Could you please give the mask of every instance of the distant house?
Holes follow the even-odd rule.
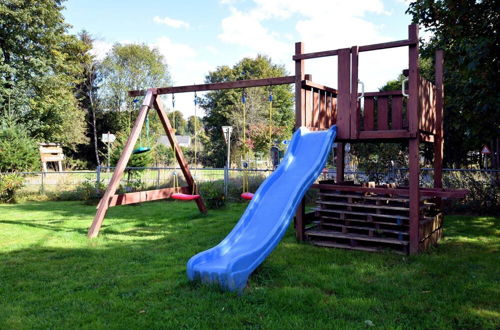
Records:
[[[177,135],[175,136],[180,147],[190,147],[191,143],[191,137],[186,135]],[[165,135],[158,137],[157,143],[163,145],[168,146],[166,147],[171,147],[170,143],[166,135]]]

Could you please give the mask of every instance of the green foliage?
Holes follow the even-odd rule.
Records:
[[[138,98],[138,102],[133,102],[133,98],[128,97],[128,91],[132,90],[143,89],[159,86],[167,86],[170,82],[170,78],[167,65],[166,65],[163,57],[157,49],[152,49],[148,46],[144,44],[115,44],[111,51],[103,61],[99,68],[99,73],[102,77],[102,86],[99,92],[100,103],[102,108],[111,112],[110,119],[115,123],[112,131],[116,133],[129,131],[136,116],[136,110],[139,109],[142,99]]]
[[[168,117],[170,121],[172,126],[175,130],[176,135],[185,135],[187,132],[187,121],[184,119],[182,111],[176,110],[168,113]]]
[[[137,154],[132,154],[127,164],[127,167],[148,167],[152,166],[154,158],[153,155],[154,151],[154,146],[148,144],[146,141],[138,140],[134,148],[134,150],[140,147],[148,147],[152,149],[149,151]],[[111,166],[116,166],[128,138],[128,136],[124,134],[119,134],[114,142],[110,157],[110,162]],[[129,179],[132,177],[137,176],[139,172],[138,170],[131,170],[127,171]]]
[[[224,207],[226,202],[224,195],[224,186],[223,181],[215,181],[213,182],[204,182],[199,185],[199,190],[202,197],[208,209],[218,209]]]
[[[23,187],[24,180],[22,176],[15,174],[0,174],[0,202],[5,203],[11,203],[15,202],[15,195],[17,191]]]
[[[247,204],[227,204],[225,208],[200,215],[194,203],[158,201],[138,206],[123,206],[110,209],[99,237],[89,242],[85,235],[96,207],[76,202],[37,202],[0,206],[0,296],[2,303],[0,310],[0,326],[5,329],[34,328],[82,328],[103,329],[112,324],[114,328],[149,329],[164,324],[164,328],[268,329],[367,329],[367,319],[374,324],[373,329],[498,329],[500,325],[498,314],[500,303],[498,276],[499,217],[446,216],[444,224],[445,238],[438,247],[418,256],[403,256],[390,253],[370,253],[337,249],[318,248],[307,244],[297,244],[292,225],[275,249],[251,276],[247,287],[242,295],[220,291],[216,288],[189,282],[186,276],[186,263],[191,256],[220,242],[238,221]]]
[[[30,135],[46,142],[60,142],[73,150],[76,144],[85,142],[84,112],[80,109],[73,93],[75,86],[81,78],[82,64],[87,62],[88,58],[85,54],[89,47],[74,36],[66,33],[69,26],[65,24],[61,11],[63,1],[45,0],[36,1],[6,0],[0,2],[0,110],[4,115],[9,112],[29,129]]]
[[[274,126],[271,140],[281,140],[290,136],[294,121],[293,104],[293,96],[290,86],[286,85],[281,86],[250,88],[244,91],[240,89],[214,91],[208,93],[201,101],[201,105],[207,113],[204,120],[206,132],[208,139],[206,147],[207,153],[206,166],[224,167],[226,154],[226,147],[220,126],[234,126],[231,140],[232,158],[233,162],[238,162],[245,150],[253,152],[268,153],[271,142],[266,136],[264,127]],[[275,77],[287,75],[285,69],[281,66],[273,64],[270,58],[259,55],[255,59],[245,58],[232,67],[226,66],[219,67],[214,71],[209,73],[206,79],[207,83]],[[246,119],[247,141],[243,141],[243,105],[242,100],[243,91],[246,95]],[[269,94],[270,90],[274,98],[272,105],[272,123],[269,122]]]
[[[29,137],[27,131],[20,125],[11,125],[3,124],[0,128],[0,172],[15,172],[39,170],[40,168],[40,158],[37,143]]]
[[[500,71],[500,51],[498,33],[500,26],[500,12],[497,0],[471,1],[467,0],[455,1],[448,0],[444,1],[425,0],[412,2],[407,12],[413,16],[413,21],[418,23],[433,35],[422,47],[422,57],[429,60],[433,57],[435,49],[445,49],[445,111],[444,115],[445,143],[444,160],[448,167],[466,165],[468,151],[479,150],[483,144],[487,144],[494,138],[500,136],[500,117],[498,113],[498,90],[500,89],[498,75]]]

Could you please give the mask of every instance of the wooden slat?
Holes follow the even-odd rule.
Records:
[[[110,199],[109,203],[109,207],[132,204],[166,199],[170,198],[173,193],[178,193],[191,194],[191,191],[189,187],[179,187],[175,188],[166,188],[154,190],[142,191],[113,195]]]
[[[408,117],[409,131],[414,134],[417,134],[418,126],[418,98],[419,94],[418,91],[419,77],[418,60],[419,54],[418,43],[409,47],[409,88],[408,95],[409,93],[408,102]],[[416,25],[410,25],[409,30],[409,39],[418,41],[418,31]]]
[[[319,196],[334,197],[339,197],[339,198],[343,197],[347,198],[347,197],[365,200],[373,200],[388,201],[403,202],[407,202],[410,200],[407,198],[398,198],[381,196],[359,195],[351,194],[331,193],[327,193],[322,192],[318,193]]]
[[[405,196],[409,196],[409,188],[378,188],[380,187],[373,188],[357,186],[352,186],[333,184],[313,184],[310,188],[316,189],[338,191],[346,191],[357,192],[370,193],[392,195]],[[460,189],[422,188],[420,190],[422,197],[426,197],[459,198],[464,198],[468,192],[468,190]]]
[[[371,221],[360,219],[355,219],[351,217],[342,219],[341,218],[337,218],[330,216],[322,215],[319,217],[323,220],[324,218],[327,222],[328,220],[343,221],[354,222],[365,223],[369,223],[387,226],[405,227],[409,226],[405,223],[408,221],[403,221],[408,219],[400,219],[404,223],[399,224],[395,222],[388,222],[376,220],[371,220]]]
[[[322,222],[321,224],[322,226],[331,227],[338,227],[342,228],[360,230],[371,231],[375,231],[381,233],[388,233],[392,234],[405,235],[405,236],[409,235],[407,231],[394,230],[392,229],[380,228],[361,226],[357,226],[341,224],[334,223]],[[363,223],[367,223],[366,221]],[[340,220],[342,219],[337,219]],[[345,220],[348,221],[350,220]]]
[[[413,137],[411,133],[406,130],[382,130],[380,131],[361,131],[359,134],[359,139],[406,139],[411,138]]]
[[[343,214],[341,213],[348,214],[366,216],[367,216],[396,219],[400,219],[402,220],[409,219],[409,217],[401,215],[391,215],[380,213],[359,212],[346,210],[327,209],[319,208],[315,208],[314,211],[321,212],[332,213]]]
[[[345,234],[333,231],[323,230],[307,230],[306,235],[335,238],[352,239],[366,241],[377,242],[400,245],[408,245],[408,241],[401,240],[388,238],[374,237],[368,237],[363,235],[353,234]]]
[[[369,97],[388,96],[403,96],[401,90],[394,90],[392,91],[371,92],[366,92],[364,93],[364,97]],[[358,92],[358,96],[361,96],[360,92],[359,94]]]
[[[350,139],[357,139],[359,131],[360,125],[360,111],[358,97],[358,71],[359,49],[356,45],[351,48],[351,85],[350,108]]]
[[[302,87],[302,82],[305,76],[305,64],[303,60],[299,59],[295,61],[295,74],[294,78],[295,88],[295,128],[297,129],[302,126],[305,126],[305,119],[306,103],[305,99],[306,91]],[[295,52],[296,56],[302,54],[304,51],[304,44],[301,42],[296,42],[295,45]]]
[[[319,114],[319,125],[320,129],[326,129],[330,127],[327,124],[327,115],[326,100],[328,92],[321,92],[320,90],[320,96],[319,105],[320,109]]]
[[[377,101],[377,130],[387,130],[389,129],[388,120],[388,98],[386,97],[379,97]]]
[[[338,84],[337,107],[337,138],[342,139],[350,139],[350,81],[351,77],[350,66],[350,49],[339,49],[338,60]]]
[[[364,130],[367,131],[373,131],[374,129],[374,98],[372,97],[365,97],[364,102]]]
[[[391,129],[396,130],[401,130],[403,127],[403,100],[402,96],[393,96],[392,99],[392,118],[391,123],[392,121]]]
[[[359,46],[359,51],[361,52],[393,48],[413,45],[417,42],[410,40],[401,40],[397,41],[383,43]],[[335,49],[337,50],[332,50],[308,53],[293,56],[293,60],[298,60],[303,59],[301,60],[316,58],[332,56],[338,55],[341,49]]]
[[[312,88],[320,90],[329,92],[335,95],[337,94],[337,90],[333,88],[319,84],[309,80],[303,80],[302,83],[302,88],[307,89],[312,89]]]
[[[316,203],[322,205],[331,205],[344,206],[360,208],[378,209],[382,209],[398,211],[408,211],[409,209],[408,207],[384,205],[368,204],[363,204],[359,203],[359,204],[344,202],[331,201],[317,200]]]
[[[156,95],[202,91],[220,90],[227,89],[243,88],[275,85],[292,84],[296,81],[294,76],[286,76],[282,77],[266,78],[261,79],[243,80],[226,82],[202,84],[197,84],[181,86],[167,87],[163,87],[152,89]],[[140,96],[146,94],[146,90],[135,90],[127,92],[130,97]]]
[[[444,143],[443,120],[444,96],[443,73],[443,67],[444,63],[443,52],[442,50],[437,50],[435,56],[435,73],[436,95],[436,131],[434,145],[434,188],[442,188],[442,174],[443,152]]]
[[[320,91],[318,90],[314,90],[313,97],[313,110],[311,118],[311,126],[318,127],[319,127],[319,123],[320,103]]]

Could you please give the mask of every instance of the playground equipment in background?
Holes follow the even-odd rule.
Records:
[[[442,235],[441,199],[446,198],[463,198],[468,191],[442,188],[443,118],[443,51],[436,51],[435,84],[420,77],[418,67],[418,27],[410,24],[408,39],[369,45],[304,54],[304,44],[295,43],[295,76],[159,88],[129,92],[129,96],[147,95],[135,126],[140,127],[148,107],[159,94],[254,87],[287,84],[295,84],[295,135],[284,160],[273,175],[259,188],[237,225],[219,245],[192,258],[187,265],[189,279],[200,278],[203,282],[216,283],[227,289],[241,290],[250,274],[276,246],[287,227],[296,206],[295,227],[297,239],[301,241],[307,239],[315,245],[372,251],[384,250],[395,245],[404,247],[400,252],[407,254],[415,254],[436,243]],[[367,142],[406,142],[409,146],[409,187],[399,188],[390,186],[378,187],[355,185],[344,180],[344,143],[362,143]],[[358,71],[359,53],[397,47],[408,47],[409,69],[404,71],[409,83],[408,91],[391,91],[358,94]],[[311,186],[320,190],[317,209],[312,213],[305,214],[304,194],[321,172],[333,139],[332,125],[336,125],[337,152],[336,157],[336,179],[332,182],[323,182]],[[305,74],[305,59],[338,56],[338,90],[312,82],[312,76]],[[419,146],[420,142],[433,144],[434,150],[434,188],[420,188]],[[109,205],[118,200],[114,192],[117,182],[114,176],[100,204],[96,219],[101,219]],[[134,130],[126,145],[134,144],[138,136]],[[94,238],[95,228],[91,228],[88,235]],[[364,109],[361,109],[360,99],[364,99]],[[131,150],[125,149],[124,154],[129,156]],[[409,101],[402,102],[405,95]],[[386,237],[393,234],[397,237]]]
[[[55,171],[63,172],[62,162],[64,159],[64,154],[60,143],[40,143],[39,146],[40,157],[42,165],[42,171],[47,172],[47,163],[53,163]]]

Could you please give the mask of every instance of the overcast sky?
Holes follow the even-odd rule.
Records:
[[[63,4],[67,7],[63,12],[74,33],[86,29],[96,38],[94,53],[101,59],[114,43],[145,43],[158,48],[165,58],[175,85],[202,83],[207,73],[222,65],[231,66],[244,57],[262,54],[270,56],[275,63],[282,64],[293,74],[293,64],[294,42],[304,41],[306,52],[334,49],[403,39],[407,39],[407,27],[411,19],[405,12],[408,3],[404,0],[199,0],[145,0],[141,1],[125,0],[69,0]],[[389,50],[361,53],[359,75],[369,91],[375,90],[389,80],[396,78],[401,71],[407,67],[407,50],[402,48]],[[312,74],[315,81],[335,88],[337,84],[336,69],[336,57],[306,61],[306,72]],[[193,113],[192,95],[176,95],[176,108],[183,111],[186,116]]]

